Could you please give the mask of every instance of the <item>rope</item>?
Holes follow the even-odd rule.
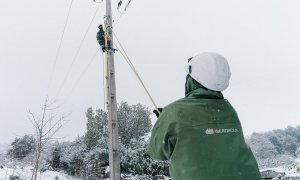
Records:
[[[115,47],[116,46],[123,57],[132,70],[142,86],[144,90],[147,94],[150,100],[154,106],[156,110],[157,110],[159,114],[160,112],[157,105],[156,104],[154,100],[150,94],[143,81],[137,71],[129,57],[124,49],[122,45],[118,39],[115,33],[113,33],[113,34],[121,48],[121,51],[117,44],[114,43]]]
[[[99,3],[95,12],[91,21],[90,22],[88,27],[85,33],[83,38],[80,43],[79,48],[78,48],[69,68],[58,91],[57,95],[58,97],[60,93],[64,86],[72,68],[77,58],[82,47],[84,41],[87,35],[87,33],[88,33],[95,18],[100,7],[101,3]]]
[[[103,109],[105,112],[106,108],[106,92],[105,81],[106,77],[105,72],[105,62],[104,64],[105,60],[104,57],[104,53],[102,53],[102,65],[103,69],[101,70],[103,70],[102,75],[102,81],[103,95]]]
[[[48,84],[47,89],[48,92],[49,90],[49,89],[52,83],[54,73],[55,73],[56,66],[59,55],[61,50],[62,44],[64,37],[65,31],[69,20],[70,14],[72,8],[73,2],[75,0],[71,0],[71,2],[69,6],[67,15],[63,29],[62,34],[60,39],[58,48],[56,52],[55,59],[53,65],[52,70]]]

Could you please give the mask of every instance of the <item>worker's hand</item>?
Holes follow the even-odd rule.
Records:
[[[154,110],[153,109],[153,114],[154,112],[156,116],[159,117],[160,114],[163,110],[163,108],[159,108]]]

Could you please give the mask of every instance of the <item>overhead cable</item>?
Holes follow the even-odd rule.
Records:
[[[69,6],[67,15],[63,29],[59,42],[59,45],[57,49],[53,65],[52,70],[48,84],[47,91],[49,91],[55,71],[58,58],[61,50],[62,44],[64,37],[66,28],[69,20],[70,14],[72,8],[73,2],[75,0],[71,0],[71,2]]]
[[[100,7],[101,3],[99,3],[96,9],[96,11],[95,11],[91,21],[90,22],[88,27],[84,35],[76,52],[74,58],[73,58],[71,63],[65,76],[62,82],[62,84],[61,84],[57,93],[57,95],[58,97],[60,93],[64,86],[74,64],[77,59],[77,58],[82,47],[83,43],[84,42],[89,31],[95,18]]]
[[[90,60],[88,64],[85,68],[81,73],[80,75],[71,89],[68,94],[68,95],[63,104],[68,101],[73,92],[77,87],[82,78],[88,70],[92,63],[95,59],[95,58],[97,55],[99,51],[100,53],[100,49],[98,49],[94,54]]]
[[[120,14],[116,21],[113,22],[115,27],[117,23],[118,25],[118,23],[121,18],[126,12],[130,5],[132,1],[133,0],[128,0],[128,2],[127,2],[123,11],[124,12],[120,11],[120,8],[122,4],[122,0],[120,0],[117,7],[117,10],[119,13]]]
[[[126,5],[125,7],[125,11],[127,11],[127,9],[131,3],[132,0],[129,0]]]

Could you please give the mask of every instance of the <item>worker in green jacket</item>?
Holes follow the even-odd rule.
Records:
[[[97,35],[96,37],[99,44],[103,52],[105,52],[106,47],[105,46],[105,30],[104,32],[103,27],[101,24],[98,26],[99,32],[98,30]]]
[[[186,68],[188,74],[186,78],[185,91],[185,97],[174,102],[165,107],[160,114],[156,123],[152,130],[151,138],[148,152],[153,159],[164,160],[169,160],[170,164],[170,172],[172,180],[262,180],[257,163],[250,148],[246,144],[244,138],[240,121],[234,109],[228,101],[223,96],[221,92],[228,87],[231,74],[227,60],[221,55],[214,53],[201,53],[190,59]]]

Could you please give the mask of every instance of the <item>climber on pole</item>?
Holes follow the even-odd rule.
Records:
[[[188,64],[185,69],[187,73],[185,87],[185,97],[170,104],[161,110],[161,113],[155,113],[159,116],[156,123],[153,127],[148,152],[153,159],[164,160],[169,160],[170,164],[170,172],[172,180],[260,180],[262,179],[255,159],[252,152],[245,142],[240,121],[234,109],[228,101],[223,96],[221,92],[228,87],[231,74],[227,60],[222,56],[216,53],[206,52],[189,59]]]
[[[103,26],[101,25],[98,26],[99,31],[97,33],[97,40],[99,44],[100,45],[103,52],[105,52],[105,48],[106,50],[105,45],[105,33],[103,29]]]

